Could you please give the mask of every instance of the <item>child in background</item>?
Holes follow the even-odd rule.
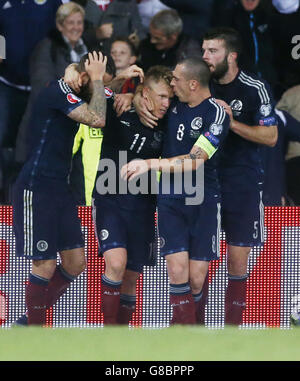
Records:
[[[110,54],[113,59],[115,63],[116,69],[116,76],[122,71],[126,69],[135,63],[137,59],[137,55],[135,47],[132,43],[128,38],[119,37],[115,39],[111,46]],[[134,93],[137,86],[139,82],[139,77],[135,77],[127,80],[122,87],[120,93]]]

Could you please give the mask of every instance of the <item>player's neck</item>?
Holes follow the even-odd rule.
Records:
[[[239,69],[237,65],[232,65],[234,66],[229,66],[229,68],[225,75],[218,80],[218,83],[221,84],[227,84],[232,82],[236,77],[239,71]]]
[[[203,89],[200,91],[193,93],[191,97],[187,103],[190,108],[195,107],[201,104],[203,101],[211,96],[210,90],[207,88],[208,89]]]

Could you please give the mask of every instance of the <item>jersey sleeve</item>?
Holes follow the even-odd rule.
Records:
[[[269,126],[278,125],[278,120],[277,116],[275,112],[275,104],[270,86],[266,81],[256,81],[256,87],[255,85],[256,92],[255,101],[255,106],[254,121],[255,125],[265,126]]]
[[[219,149],[228,133],[229,127],[229,117],[223,108],[219,105],[213,100],[210,100],[211,105],[209,114],[203,121],[203,127],[202,132],[195,144],[207,153],[209,159],[213,156],[218,149]]]
[[[70,113],[75,109],[81,105],[85,103],[81,98],[76,95],[73,91],[63,80],[59,80],[54,84],[49,86],[48,95],[48,100],[51,108],[55,109],[61,112],[66,115]]]

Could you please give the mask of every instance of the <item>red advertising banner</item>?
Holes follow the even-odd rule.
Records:
[[[265,212],[265,244],[262,248],[254,247],[250,256],[248,268],[249,277],[247,284],[247,305],[243,319],[243,326],[256,328],[275,327],[289,328],[290,324],[289,317],[292,310],[298,309],[298,298],[300,302],[300,207],[266,207]],[[87,269],[72,285],[68,291],[47,313],[47,325],[55,327],[88,327],[101,326],[103,322],[100,309],[101,305],[101,286],[100,279],[105,267],[104,259],[98,256],[98,244],[94,231],[90,207],[78,207],[78,213],[86,243],[85,250],[87,261]],[[30,261],[15,257],[15,242],[12,225],[12,207],[3,205],[0,209],[0,325],[7,328],[24,312],[25,286],[30,270]],[[171,316],[168,295],[168,278],[164,259],[158,255],[156,266],[145,268],[137,283],[137,307],[130,324],[134,326],[159,328],[168,326]],[[213,328],[222,328],[224,324],[224,299],[227,280],[225,235],[221,234],[221,255],[219,260],[211,262],[209,273],[209,298],[206,313],[206,325]]]

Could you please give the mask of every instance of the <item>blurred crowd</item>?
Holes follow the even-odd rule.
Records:
[[[31,134],[29,119],[32,103],[46,82],[61,78],[68,64],[78,62],[87,51],[100,49],[111,57],[112,77],[135,63],[145,71],[154,65],[160,64],[173,68],[178,60],[189,55],[201,54],[202,36],[210,27],[228,26],[240,31],[244,46],[239,66],[244,70],[255,73],[269,82],[272,88],[281,120],[278,143],[275,148],[266,148],[266,166],[265,205],[300,205],[300,37],[298,30],[300,19],[299,0],[111,0],[0,0],[0,34],[6,38],[6,59],[0,58],[0,203],[8,205],[11,201],[11,186],[28,154],[27,138]],[[86,130],[81,126],[74,143],[74,170],[83,165],[84,138],[97,139],[95,155],[99,154],[98,150],[101,139],[101,132]],[[134,79],[126,81],[119,93],[134,92],[139,80]],[[78,203],[88,204],[88,200],[78,192]],[[299,124],[289,123],[289,116],[297,120]],[[74,188],[81,189],[78,180],[74,180]]]

